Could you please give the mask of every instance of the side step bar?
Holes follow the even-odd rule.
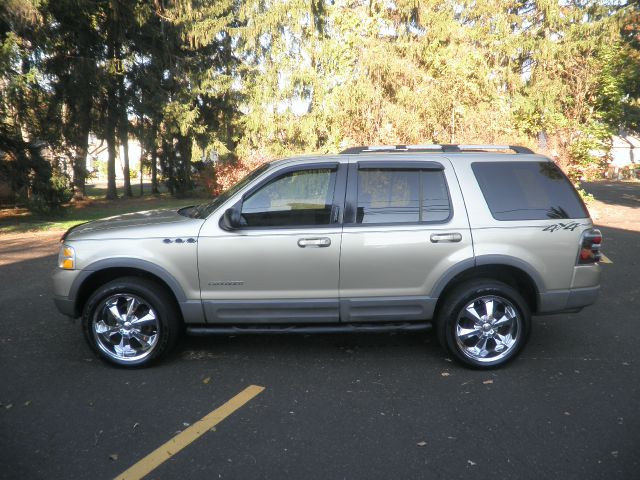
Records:
[[[320,325],[298,325],[266,326],[262,325],[252,326],[225,325],[199,326],[187,326],[186,330],[187,334],[198,336],[219,335],[258,334],[317,334],[340,333],[355,333],[359,332],[372,333],[426,331],[432,329],[432,324],[424,322],[412,322],[410,323],[380,324],[342,324]]]

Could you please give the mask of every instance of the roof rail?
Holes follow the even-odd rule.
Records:
[[[426,144],[424,145],[391,145],[350,147],[340,152],[340,154],[354,154],[378,152],[466,152],[498,150],[510,150],[520,154],[533,154],[534,152],[526,147],[510,145],[456,144]]]

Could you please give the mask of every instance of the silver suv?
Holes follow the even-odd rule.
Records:
[[[523,147],[486,145],[425,145],[351,148],[335,156],[298,157],[266,163],[210,203],[176,210],[146,211],[78,225],[64,234],[54,279],[56,305],[63,314],[81,318],[87,341],[101,358],[121,366],[145,366],[168,352],[183,330],[196,335],[211,334],[425,330],[434,326],[442,346],[462,364],[480,369],[502,365],[521,352],[531,328],[531,315],[577,311],[595,301],[599,290],[601,233],[594,228],[585,206],[567,178],[552,161]]]

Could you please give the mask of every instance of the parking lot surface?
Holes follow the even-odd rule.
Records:
[[[157,449],[196,436],[160,461],[145,478],[314,479],[408,479],[503,478],[637,479],[640,466],[640,363],[637,358],[640,323],[640,184],[595,184],[586,185],[598,201],[591,210],[605,237],[603,252],[613,263],[604,264],[600,301],[578,314],[535,317],[531,339],[521,356],[507,367],[491,372],[468,371],[446,357],[432,333],[184,338],[170,358],[149,369],[125,370],[111,367],[96,359],[84,342],[79,325],[58,314],[52,303],[50,274],[55,265],[56,235],[0,237],[0,478],[33,479],[116,478],[142,462]],[[226,405],[249,387],[255,395],[233,409]],[[215,416],[216,423],[196,423]],[[225,406],[225,416],[214,411]]]

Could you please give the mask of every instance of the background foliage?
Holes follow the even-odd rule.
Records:
[[[640,14],[636,3],[619,0],[421,0],[6,0],[0,4],[0,179],[16,200],[46,208],[85,194],[86,164],[90,134],[106,142],[109,154],[107,198],[116,198],[115,171],[117,146],[124,146],[125,195],[131,196],[128,139],[137,138],[143,147],[144,170],[150,172],[155,192],[161,180],[175,196],[188,194],[196,179],[213,195],[268,158],[303,152],[335,152],[352,145],[447,143],[517,143],[551,155],[575,179],[600,175],[604,160],[593,153],[607,149],[611,135],[622,129],[638,131],[640,119]]]

